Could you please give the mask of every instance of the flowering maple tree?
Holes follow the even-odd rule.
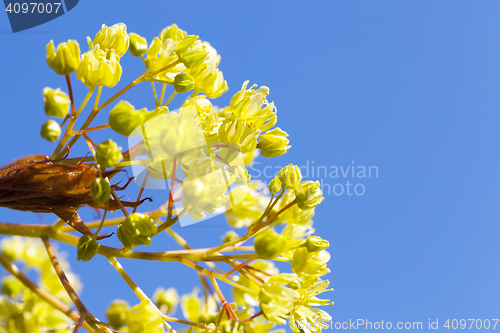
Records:
[[[0,206],[19,210],[53,213],[59,218],[53,225],[31,225],[0,223],[0,234],[9,235],[1,240],[0,264],[5,268],[0,299],[0,332],[76,332],[82,328],[90,332],[175,332],[170,323],[182,324],[192,332],[240,332],[255,333],[284,330],[278,326],[288,323],[293,332],[320,332],[332,318],[318,307],[332,303],[316,296],[328,290],[329,282],[321,277],[328,273],[328,241],[314,235],[312,218],[316,206],[324,200],[318,182],[302,181],[299,166],[289,165],[281,169],[268,185],[251,179],[246,169],[260,154],[268,159],[285,154],[290,147],[287,133],[277,126],[276,105],[268,101],[269,89],[244,82],[227,107],[217,108],[211,101],[227,91],[228,85],[218,67],[221,58],[210,44],[182,30],[174,24],[165,28],[148,44],[144,37],[127,31],[125,24],[119,23],[109,27],[103,25],[92,40],[87,36],[89,51],[82,54],[77,40],[70,40],[55,47],[52,40],[47,46],[47,62],[54,72],[65,77],[68,92],[47,87],[43,91],[46,115],[63,121],[48,120],[41,128],[41,136],[50,141],[60,140],[51,156],[31,156],[14,162],[0,170]],[[117,299],[109,305],[105,318],[96,318],[78,297],[79,279],[71,270],[69,263],[54,250],[53,240],[74,246],[82,265],[97,255],[105,256],[137,296],[137,305]],[[192,268],[199,276],[204,296],[199,298],[197,286],[190,295],[180,296],[172,285],[166,291],[161,285],[150,298],[128,275],[119,262],[120,258],[155,261],[174,261]],[[226,215],[230,228],[222,237],[222,243],[200,250],[189,244],[170,227],[188,217],[196,222],[222,212]],[[100,98],[103,87],[113,88],[120,80],[123,71],[119,60],[128,52],[141,59],[146,69],[139,77],[103,103]],[[140,109],[125,100],[114,102],[134,86],[147,82],[151,85],[155,104],[154,110]],[[152,211],[138,212],[148,189],[162,184],[168,185],[169,199]],[[137,251],[136,246],[149,246],[161,232],[170,235],[184,250],[165,249],[162,253]],[[91,138],[94,131],[109,131],[113,134],[137,139],[126,152],[112,139],[96,144]],[[72,90],[71,76],[72,72],[89,90],[77,109]],[[79,218],[78,209],[84,205],[103,210],[102,220],[87,222]],[[136,201],[124,201],[116,194],[134,180],[141,187]],[[134,175],[124,187],[112,182],[112,177],[125,168],[132,168]],[[70,157],[70,150],[79,139],[87,143],[90,156]],[[178,111],[169,110],[169,105],[177,94],[191,92]],[[108,124],[89,127],[99,112],[108,112]],[[101,245],[100,240],[116,236],[123,246],[116,248]],[[291,273],[280,273],[272,261],[291,263]],[[228,300],[219,286],[220,281],[233,287],[232,298]],[[38,281],[34,281],[22,272],[20,265],[38,272]],[[102,227],[114,227],[116,235],[99,235]],[[107,218],[107,211],[122,211],[122,218]],[[174,316],[179,303],[184,319]],[[172,89],[170,97],[165,99],[168,86]],[[84,120],[80,128],[75,128],[78,119]],[[243,230],[240,237],[235,229]],[[83,235],[72,235],[77,230]]]

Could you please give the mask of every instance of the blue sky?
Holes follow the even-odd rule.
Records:
[[[75,38],[85,50],[85,36],[93,37],[102,24],[126,23],[130,32],[136,32],[150,40],[164,27],[173,23],[211,43],[222,57],[220,67],[229,83],[229,92],[213,102],[224,107],[244,81],[268,86],[278,110],[278,126],[289,133],[292,149],[284,156],[270,160],[260,157],[254,175],[266,165],[281,166],[288,164],[324,166],[329,169],[376,165],[379,177],[322,177],[326,200],[317,208],[314,220],[317,233],[331,242],[331,274],[327,276],[335,290],[329,296],[336,304],[326,309],[336,322],[362,319],[374,322],[422,322],[425,329],[429,322],[439,320],[440,329],[447,319],[499,319],[500,279],[500,156],[500,101],[498,93],[500,86],[500,3],[493,1],[331,1],[304,2],[264,1],[244,2],[81,1],[72,11],[48,23],[20,33],[11,34],[6,13],[0,21],[2,79],[0,83],[2,106],[0,126],[1,165],[21,156],[37,153],[50,154],[55,145],[40,139],[39,130],[46,117],[43,111],[42,89],[46,86],[66,88],[64,79],[51,71],[45,63],[45,45],[52,39],[57,43]],[[76,262],[74,251],[67,255],[85,285],[81,299],[100,318],[112,298],[124,298],[135,304],[136,299],[105,260],[98,258],[88,263]],[[186,294],[198,280],[196,274],[175,264],[161,263],[151,272],[151,264],[124,261],[124,266],[150,296],[158,285],[177,287]],[[221,219],[175,229],[192,243],[207,246],[216,245],[227,224]],[[142,72],[138,59],[126,55],[122,61],[124,74],[117,88],[123,87]],[[39,223],[38,216],[1,209],[1,221]],[[151,104],[150,88],[145,86],[130,91],[129,99],[134,103],[146,99]],[[347,181],[365,190],[363,195],[336,195]],[[85,97],[86,88],[74,80],[76,99]],[[53,216],[43,215],[44,223],[51,223]],[[88,219],[95,219],[94,212],[88,212]],[[161,248],[175,247],[171,242]],[[104,123],[104,115],[95,124]],[[108,88],[103,97],[112,95]]]

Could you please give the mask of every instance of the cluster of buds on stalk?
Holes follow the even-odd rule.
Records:
[[[293,332],[320,332],[331,316],[317,307],[332,303],[316,296],[328,290],[329,282],[321,278],[328,273],[328,242],[315,234],[312,221],[316,207],[324,200],[319,182],[303,180],[299,166],[291,164],[281,169],[268,184],[251,178],[247,169],[260,154],[266,158],[279,158],[290,149],[288,133],[277,126],[277,107],[269,100],[270,88],[244,82],[225,108],[214,105],[212,100],[229,91],[228,84],[219,68],[221,57],[213,46],[196,35],[191,35],[174,24],[165,28],[149,44],[146,38],[136,33],[129,33],[124,23],[109,26],[103,25],[93,38],[87,37],[88,51],[81,51],[78,42],[70,40],[55,47],[52,40],[47,46],[47,62],[56,74],[63,75],[68,86],[68,91],[46,87],[43,92],[46,116],[64,119],[59,123],[51,119],[42,126],[41,136],[50,141],[60,140],[48,163],[65,167],[67,172],[86,174],[86,178],[68,177],[64,189],[57,191],[67,197],[67,209],[50,207],[33,211],[52,212],[83,234],[76,243],[78,260],[85,262],[103,254],[140,296],[140,302],[132,306],[122,300],[112,301],[106,313],[109,328],[134,333],[171,331],[169,321],[190,325],[191,332],[261,333],[288,322]],[[138,259],[176,261],[195,269],[201,278],[204,296],[199,298],[197,286],[191,294],[179,296],[176,289],[159,287],[150,299],[134,284],[117,261],[119,257]],[[170,227],[189,216],[190,220],[199,221],[223,213],[231,228],[221,236],[222,243],[207,249],[195,249]],[[102,88],[114,88],[122,78],[121,58],[128,56],[140,58],[144,73],[105,102],[100,100]],[[149,246],[165,230],[186,250],[182,251],[151,253],[135,251],[136,247]],[[122,97],[131,87],[145,82],[153,88],[154,107],[150,110]],[[151,188],[168,190],[168,200],[147,213],[137,212],[144,191]],[[82,204],[104,210],[101,221],[85,226],[76,211]],[[121,201],[114,191],[124,189],[133,180],[141,187],[136,202]],[[71,87],[71,73],[90,90],[79,107]],[[13,245],[12,260],[27,260],[23,253],[31,244],[14,244],[19,239],[13,239],[2,248],[4,253]],[[90,151],[85,157],[73,158],[67,156],[78,139],[85,140]],[[122,187],[109,181],[126,167],[135,175]],[[99,245],[104,237],[117,237],[122,246],[116,249]],[[119,135],[96,144],[92,139],[96,130]],[[233,286],[233,301],[226,299],[217,281]],[[178,111],[170,110],[170,102],[180,94],[187,94]],[[106,112],[107,124],[90,127],[97,114]],[[19,294],[17,285],[5,280],[3,287],[12,296]],[[280,273],[273,260],[289,263],[291,273]],[[48,236],[64,234],[57,239],[71,239],[57,224]],[[103,226],[115,228],[116,235],[97,236]],[[107,211],[122,211],[123,218],[107,219]],[[0,310],[10,306],[12,300],[0,296]],[[222,274],[214,262],[229,263],[228,271]],[[45,320],[43,328],[60,329],[61,325]],[[126,137],[130,148],[124,152],[118,143]],[[77,118],[87,116],[79,130],[74,128]],[[98,321],[82,319],[97,331]],[[93,95],[95,100],[89,112],[84,109]],[[179,306],[185,319],[173,318]],[[50,188],[45,197],[57,195]],[[47,259],[37,259],[41,268]],[[94,234],[88,229],[98,227]]]

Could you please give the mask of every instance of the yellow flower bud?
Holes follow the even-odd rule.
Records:
[[[287,222],[290,226],[294,225],[293,229],[296,229],[297,226],[302,226],[307,229],[301,229],[304,231],[309,228],[307,226],[313,222],[311,220],[315,212],[315,208],[304,210],[300,209],[297,205],[293,205],[278,216],[279,221]],[[279,210],[283,209],[289,204],[293,202],[296,198],[294,191],[287,191],[282,197],[279,204]],[[295,238],[304,238],[299,236]]]
[[[183,38],[175,48],[175,52],[184,65],[188,68],[194,67],[202,63],[208,54],[201,42],[198,40],[198,36],[190,35]]]
[[[42,126],[41,131],[41,136],[45,139],[52,142],[58,139],[61,133],[61,129],[59,125],[56,121],[52,120],[49,120]]]
[[[145,120],[146,114],[147,113],[145,109],[139,110],[135,110],[133,105],[126,101],[120,101],[111,111],[109,115],[109,124],[112,129],[118,133],[125,136],[129,136],[133,130],[140,126]]]
[[[319,181],[314,182],[312,181],[306,181],[301,183],[296,190],[296,196],[297,204],[300,209],[306,210],[314,207],[321,203],[325,199],[322,196],[322,192],[320,188],[320,184]]]
[[[327,267],[327,263],[330,259],[330,254],[326,250],[322,250],[317,252],[309,252],[307,248],[303,247],[299,247],[294,251],[292,259],[292,270],[297,274],[304,274],[321,276],[326,274],[330,271]]]
[[[245,130],[245,123],[241,122],[236,119],[231,120],[225,120],[220,126],[218,131],[218,135],[221,141],[221,142],[225,142],[234,143],[239,145]]]
[[[182,93],[187,92],[193,89],[194,85],[194,79],[191,75],[187,74],[177,74],[174,79],[174,87],[177,92]]]
[[[237,239],[239,236],[234,230],[230,230],[227,232],[221,237],[222,241],[222,242],[226,243]]]
[[[301,172],[299,167],[295,165],[289,164],[290,165],[286,166],[280,170],[277,176],[277,177],[280,181],[283,187],[287,189],[295,189],[298,187],[302,177]]]
[[[260,258],[267,259],[271,259],[275,258],[282,253],[286,251],[289,246],[289,242],[285,236],[279,235],[272,229],[268,229],[257,236],[254,244],[256,253],[258,254]]]
[[[325,249],[329,247],[329,242],[317,236],[308,236],[304,244],[304,247],[310,252],[318,252]]]
[[[289,135],[284,131],[277,127],[261,135],[258,147],[261,150],[262,156],[270,158],[282,155],[286,153],[291,146],[288,146],[289,140],[285,138]]]
[[[209,98],[215,98],[219,97],[228,90],[227,80],[224,80],[223,73],[218,69],[213,70],[210,74],[198,80],[196,84],[196,89],[200,91],[205,94]]]
[[[80,60],[80,51],[78,42],[75,40],[68,40],[68,42],[60,43],[57,47],[57,53],[54,46],[54,42],[51,40],[47,45],[46,49],[47,53],[47,62],[50,68],[51,68],[58,74],[63,75],[67,75],[74,71],[78,68]]]
[[[159,309],[165,314],[169,313],[171,314],[175,313],[175,311],[179,302],[179,296],[175,288],[169,288],[165,290],[160,286],[155,292],[153,296],[153,300]]]
[[[84,262],[88,261],[94,257],[98,250],[100,246],[100,245],[92,236],[88,235],[84,235],[80,237],[77,248],[77,260],[80,260]]]
[[[129,50],[132,55],[136,57],[138,57],[146,53],[148,49],[147,39],[135,33],[130,33],[129,35],[130,39]]]
[[[134,213],[130,215],[118,226],[117,235],[119,239],[123,244],[126,248],[130,248],[136,245],[149,245],[152,241],[150,237],[154,236],[157,232],[157,228],[153,220],[147,215],[139,213]]]
[[[174,51],[178,43],[171,39],[167,39],[163,42],[156,36],[151,43],[148,49],[145,64],[149,72],[153,72],[169,66],[169,68],[163,71],[151,79],[157,81],[165,83],[172,84],[176,74],[185,70],[186,68],[184,64],[180,63],[172,67],[172,64],[178,61],[178,57]]]
[[[62,118],[66,117],[69,111],[70,101],[66,93],[63,92],[58,88],[54,90],[52,88],[46,87],[43,91],[43,96],[45,105],[44,107],[45,113],[49,116],[57,117]]]
[[[147,301],[142,301],[141,303],[133,307],[128,313],[126,322],[128,326],[128,331],[131,333],[163,333],[163,320],[156,308]]]
[[[110,196],[110,192],[111,190],[109,182],[107,178],[105,178],[97,177],[93,182],[91,186],[91,195],[94,201],[98,204],[104,204],[109,200]]]
[[[282,185],[280,181],[276,176],[270,183],[269,186],[269,192],[273,194],[276,194],[280,192],[281,190]]]
[[[109,139],[108,141],[103,142],[97,146],[96,151],[96,156],[97,162],[100,166],[102,168],[112,167],[116,165],[123,157],[121,153],[121,148],[113,140]]]
[[[122,68],[119,62],[119,57],[114,52],[110,52],[109,59],[106,58],[106,52],[101,49],[97,45],[89,51],[82,55],[82,59],[76,73],[77,78],[85,84],[88,88],[92,88],[99,86],[113,87],[119,82],[122,72]]]
[[[129,305],[126,301],[122,300],[115,300],[109,307],[106,312],[106,316],[111,327],[118,330],[123,327],[126,323],[129,309]]]
[[[127,26],[123,23],[118,23],[109,27],[107,27],[104,23],[101,28],[97,33],[92,42],[88,36],[87,38],[89,45],[89,49],[92,49],[95,45],[99,45],[100,49],[109,52],[113,51],[117,55],[120,57],[124,55],[128,49],[129,45],[129,36],[127,33]]]
[[[159,37],[162,42],[166,42],[164,41],[169,38],[172,39],[177,42],[181,41],[181,40],[187,36],[187,32],[179,28],[176,24],[172,24],[172,25],[167,27],[162,30],[159,36]]]

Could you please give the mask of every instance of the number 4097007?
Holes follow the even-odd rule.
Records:
[[[483,329],[491,329],[489,328],[495,329],[499,319],[483,319],[485,320],[477,319],[454,319],[452,320],[448,319],[443,326],[448,329],[467,329],[467,325],[469,330],[474,328],[479,329],[485,328]]]
[[[41,13],[39,14],[45,13],[49,14],[53,12],[57,14],[62,3],[45,3],[47,4],[41,3],[9,3],[7,7],[6,6],[6,10],[9,14],[13,12],[14,14],[23,13]]]

